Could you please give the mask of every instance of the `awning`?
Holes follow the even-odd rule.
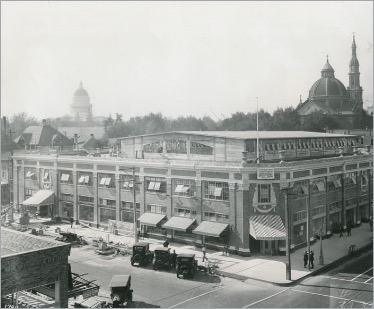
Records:
[[[146,225],[153,226],[157,226],[166,216],[167,215],[153,213],[147,212],[140,216],[138,220],[139,220],[141,224]]]
[[[208,236],[219,237],[222,232],[227,228],[228,224],[215,222],[209,221],[202,221],[198,227],[194,230],[193,229],[193,233]]]
[[[250,234],[257,240],[282,240],[286,238],[286,231],[282,221],[279,215],[259,215],[250,217]]]
[[[32,196],[23,202],[22,204],[28,206],[33,206],[50,205],[54,204],[54,198],[55,196],[54,191],[50,190],[39,190]]]
[[[195,221],[195,219],[188,218],[175,216],[176,217],[171,217],[162,227],[164,228],[181,231],[186,231]]]

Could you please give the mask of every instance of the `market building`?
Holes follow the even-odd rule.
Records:
[[[272,132],[234,131],[200,132],[180,131],[121,138],[120,157],[87,157],[57,154],[15,154],[14,159],[14,202],[20,206],[40,190],[50,190],[55,197],[53,207],[54,215],[64,218],[72,216],[75,220],[96,226],[111,228],[115,224],[120,233],[132,233],[135,213],[140,231],[150,237],[206,246],[219,249],[227,248],[230,252],[248,256],[255,251],[267,254],[278,254],[285,250],[286,228],[290,232],[292,247],[304,246],[308,235],[312,240],[318,235],[329,236],[341,226],[358,225],[372,215],[372,183],[373,157],[368,145],[366,151],[357,149],[360,137],[354,135],[291,131]],[[286,226],[286,196],[288,201],[288,226]]]

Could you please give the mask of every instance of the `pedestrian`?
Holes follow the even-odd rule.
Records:
[[[306,250],[303,257],[304,265],[304,267],[305,269],[308,263],[308,253]]]
[[[342,224],[340,226],[340,236],[338,237],[343,237],[344,228]]]
[[[371,216],[369,222],[370,230],[372,233],[373,229],[373,217]]]
[[[164,247],[168,247],[169,243],[167,239],[163,244]]]
[[[206,248],[204,244],[202,247],[203,257],[203,261],[202,259],[203,263],[206,258],[207,260],[206,255]]]
[[[177,255],[175,250],[173,250],[173,252],[171,256],[171,258],[172,266],[175,267],[176,265],[176,263]]]
[[[347,237],[351,236],[351,224],[347,224]]]
[[[310,253],[310,258],[309,259],[311,267],[312,270],[314,267],[314,253],[312,250]]]
[[[74,222],[74,220],[71,216],[69,220],[70,221],[71,227],[71,229]]]

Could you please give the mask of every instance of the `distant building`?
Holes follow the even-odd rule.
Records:
[[[86,126],[76,127],[78,126],[70,127],[63,126],[59,127],[58,126],[58,131],[70,139],[74,138],[75,134],[79,135],[78,142],[82,142],[84,143],[90,139],[92,134],[94,135],[96,139],[100,139],[104,137],[105,131],[105,130],[104,126]]]
[[[52,149],[60,151],[73,149],[74,142],[70,139],[62,134],[57,130],[47,124],[44,118],[41,126],[31,126],[27,127],[21,135],[14,140],[18,145],[27,150],[48,150]]]
[[[360,82],[359,62],[357,58],[355,38],[353,35],[352,52],[352,56],[349,65],[349,86],[346,88],[343,83],[334,76],[334,70],[330,64],[328,59],[321,72],[321,78],[314,83],[310,89],[308,97],[306,101],[302,102],[298,105],[297,109],[303,120],[311,113],[315,111],[322,111],[323,113],[332,115],[338,119],[346,122],[347,128],[349,128],[354,122],[357,116],[357,114],[363,110],[362,88]]]
[[[73,98],[73,102],[71,105],[71,115],[75,121],[88,121],[92,120],[92,104],[90,103],[90,99],[88,94],[87,91],[83,88],[83,84],[81,81],[79,87],[74,93]]]

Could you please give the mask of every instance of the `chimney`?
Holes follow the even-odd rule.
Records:
[[[47,124],[46,119],[42,119],[42,126],[45,126]]]
[[[91,137],[94,137],[94,134],[90,134]]]

